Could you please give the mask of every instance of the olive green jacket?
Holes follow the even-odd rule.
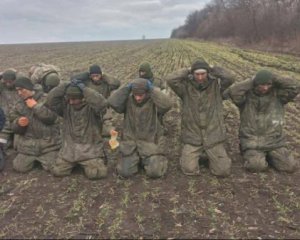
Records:
[[[48,106],[60,116],[63,117],[63,134],[62,147],[60,151],[59,156],[65,160],[71,162],[78,162],[86,160],[98,158],[103,156],[102,139],[101,135],[102,129],[102,122],[100,118],[101,111],[105,109],[107,105],[105,98],[100,94],[91,88],[85,87],[83,91],[84,99],[84,103],[80,109],[75,109],[69,104],[65,98],[65,91],[68,83],[63,83],[51,90],[48,95],[47,102]]]
[[[164,114],[171,109],[172,103],[168,96],[163,93],[157,88],[155,87],[150,91],[148,100],[141,104],[137,104],[129,88],[125,85],[124,85],[108,98],[109,105],[117,112],[124,114],[123,130],[122,137],[121,152],[131,152],[129,148],[138,145],[138,148],[147,155],[162,153],[163,150],[158,146],[163,135],[164,131],[161,122],[159,121],[160,115]]]
[[[285,145],[285,135],[283,130],[284,124],[284,114],[285,116],[284,105],[293,100],[299,92],[299,82],[288,78],[283,78],[276,76],[273,81],[273,87],[268,94],[260,96],[255,93],[253,85],[253,79],[249,79],[231,86],[228,90],[229,95],[233,102],[239,107],[240,115],[240,126],[239,135],[241,147],[242,150],[252,149],[268,151]]]
[[[3,110],[6,117],[6,119],[4,127],[0,133],[0,142],[4,143],[8,140],[9,136],[9,135],[13,133],[11,129],[11,125],[9,121],[9,112],[12,108],[20,99],[20,98],[15,89],[16,88],[10,89],[6,88],[2,82],[0,82],[0,106]]]
[[[13,132],[18,135],[18,140],[15,147],[17,152],[28,155],[37,156],[53,151],[58,151],[61,146],[60,130],[59,129],[58,116],[48,108],[45,105],[46,98],[46,94],[38,92],[32,97],[37,101],[37,105],[32,108],[28,108],[23,99],[20,98],[14,107],[10,110],[9,117]],[[25,127],[18,126],[18,122],[19,118],[23,116],[29,118],[29,125]]]
[[[186,144],[190,144],[195,146],[199,146],[203,145],[205,148],[209,148],[219,143],[224,142],[226,138],[223,114],[222,92],[233,83],[233,76],[222,68],[216,67],[208,77],[208,82],[204,85],[199,84],[193,79],[189,69],[183,69],[171,74],[166,77],[167,83],[174,92],[178,95],[182,102],[181,115],[182,116],[181,123],[181,132],[182,142]]]

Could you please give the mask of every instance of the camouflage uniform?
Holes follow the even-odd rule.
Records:
[[[161,79],[156,77],[155,78],[150,65],[148,62],[143,62],[139,67],[139,77],[142,78],[150,80],[154,86],[158,88],[164,93],[166,93],[166,83]],[[160,121],[164,129],[164,135],[166,135],[168,134],[168,130],[165,126],[164,121],[163,122],[164,115],[160,115],[159,117],[159,121]],[[143,74],[140,73],[143,72]]]
[[[293,156],[286,147],[286,143],[285,136],[283,132],[284,118],[284,105],[295,98],[299,91],[299,83],[292,79],[274,76],[271,90],[268,94],[260,95],[256,93],[254,85],[254,78],[245,80],[230,87],[228,90],[229,95],[234,103],[239,107],[240,113],[240,127],[239,134],[241,151],[245,162],[244,164],[245,168],[253,172],[266,170],[268,166],[268,162],[272,164],[277,170],[291,172],[295,170],[297,165]]]
[[[139,67],[139,77],[147,79],[151,81],[153,85],[161,90],[165,93],[166,88],[166,84],[164,83],[162,79],[156,77],[155,78],[150,65],[148,62],[143,62]],[[141,76],[140,71],[144,72],[144,75],[142,75]]]
[[[182,101],[182,109],[181,134],[183,145],[180,161],[181,168],[184,174],[191,175],[198,175],[200,171],[199,168],[199,158],[208,159],[211,172],[215,175],[220,176],[226,176],[230,174],[231,164],[231,160],[228,156],[224,148],[223,144],[226,140],[226,136],[223,116],[222,93],[225,89],[231,85],[233,81],[232,75],[220,67],[215,67],[209,70],[208,79],[204,84],[200,84],[195,81],[190,69],[182,69],[167,76],[167,82],[171,89],[179,96]]]
[[[35,89],[38,90],[42,90],[47,93],[49,92],[50,88],[46,83],[46,80],[48,76],[55,74],[57,75],[57,80],[55,85],[56,87],[59,83],[60,79],[60,69],[56,66],[48,64],[40,63],[41,64],[37,64],[31,67],[30,72],[30,77],[33,84],[35,84]]]
[[[68,85],[66,82],[51,90],[48,96],[48,106],[59,115],[63,117],[63,134],[62,146],[57,161],[55,162],[52,170],[54,175],[59,176],[69,175],[75,165],[79,164],[83,167],[86,175],[89,179],[96,179],[104,177],[107,175],[107,168],[104,161],[102,137],[101,136],[102,122],[100,119],[101,112],[105,109],[107,104],[105,98],[94,90],[90,88],[86,87],[83,90],[84,101],[83,106],[79,109],[75,109],[69,104],[65,98],[65,92]]]
[[[84,72],[73,77],[79,79],[83,81],[86,85],[86,86],[95,90],[107,99],[111,94],[114,90],[118,89],[120,85],[120,81],[114,77],[104,73],[101,73],[102,77],[100,82],[99,80],[99,84],[95,84],[90,78],[90,76],[89,72]],[[103,126],[102,135],[106,137],[110,135],[110,130],[113,128],[112,123],[113,116],[112,112],[110,108],[106,108],[101,114],[101,118],[103,122]]]
[[[159,120],[159,115],[163,114],[168,111],[171,107],[170,99],[157,88],[155,87],[147,93],[148,99],[141,104],[138,104],[131,93],[130,87],[124,85],[111,96],[109,97],[108,101],[110,105],[116,112],[124,114],[123,131],[120,146],[121,158],[118,163],[117,170],[120,175],[124,177],[128,177],[138,172],[138,168],[139,164],[143,166],[148,176],[155,178],[163,176],[167,169],[167,159],[165,156],[165,150],[163,144],[165,140],[163,136],[163,128]],[[147,81],[144,79],[137,79],[136,81]]]
[[[0,134],[0,143],[5,144],[6,144],[6,147],[10,147],[12,145],[13,137],[13,132],[11,129],[11,125],[9,121],[9,112],[12,107],[18,102],[20,98],[17,93],[15,87],[7,88],[5,84],[2,82],[0,82],[0,106],[3,110],[5,114],[6,118],[6,121],[4,126]]]
[[[40,162],[45,170],[50,170],[53,162],[56,159],[58,151],[61,145],[59,130],[57,119],[57,115],[45,106],[46,95],[41,92],[37,92],[33,97],[38,103],[32,109],[27,107],[23,99],[19,99],[19,100],[10,112],[9,117],[12,124],[12,131],[19,137],[15,148],[18,153],[16,157],[13,161],[13,166],[16,171],[23,172],[29,171],[33,168],[35,160],[36,161]],[[27,117],[29,120],[29,125],[25,127],[18,126],[18,121],[20,117]]]

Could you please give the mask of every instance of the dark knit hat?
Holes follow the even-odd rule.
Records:
[[[139,77],[148,79],[152,79],[153,77],[153,75],[150,64],[147,62],[142,63],[139,67],[139,72],[142,71],[146,73],[144,75],[140,75],[139,73]]]
[[[55,87],[55,86],[59,85],[60,81],[60,79],[57,73],[51,73],[47,75],[46,76],[44,80],[44,82],[45,86]]]
[[[15,87],[21,88],[25,89],[30,90],[32,91],[34,88],[34,86],[30,79],[24,76],[18,76],[15,82]]]
[[[272,84],[273,75],[270,71],[266,70],[261,70],[257,72],[254,78],[253,82],[254,86],[262,85],[267,84]]]
[[[3,80],[9,80],[13,81],[16,80],[16,72],[12,70],[7,70],[3,72],[2,76]]]
[[[90,65],[89,72],[91,74],[102,74],[102,73],[101,69],[99,65],[92,65],[91,67]]]
[[[138,78],[134,80],[133,80],[131,84],[132,84],[132,90],[133,94],[143,94],[147,92],[148,91],[147,80],[143,78]]]
[[[208,71],[208,72],[210,71],[210,67],[208,63],[203,59],[198,59],[194,61],[191,66],[191,70],[192,74],[195,70],[201,69],[204,69]]]
[[[79,87],[70,85],[70,86],[67,87],[66,92],[67,93],[65,93],[68,98],[76,98],[80,99],[84,97],[83,96],[82,92]]]

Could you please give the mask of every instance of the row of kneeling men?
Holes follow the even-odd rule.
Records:
[[[288,149],[283,130],[284,124],[284,105],[293,100],[300,92],[300,80],[283,77],[266,70],[259,70],[253,77],[234,84],[234,76],[229,71],[217,66],[211,67],[203,58],[194,61],[190,67],[178,70],[165,77],[165,81],[155,78],[149,63],[142,63],[139,68],[137,78],[121,86],[120,81],[109,75],[103,73],[99,65],[91,65],[88,71],[72,76],[70,81],[61,82],[58,68],[52,65],[41,64],[31,67],[29,76],[18,74],[12,69],[4,71],[1,76],[0,96],[2,111],[0,111],[0,126],[2,130],[0,136],[0,169],[4,167],[4,151],[10,144],[13,135],[13,145],[18,154],[13,161],[13,168],[20,172],[26,172],[32,169],[35,161],[40,162],[43,168],[50,171],[56,176],[70,175],[75,165],[81,165],[87,177],[91,179],[104,178],[107,174],[107,165],[103,148],[103,138],[115,131],[112,122],[112,110],[124,116],[122,132],[119,145],[120,157],[117,164],[117,173],[123,177],[130,177],[143,168],[148,176],[155,178],[163,176],[167,170],[168,161],[165,146],[168,136],[163,120],[164,114],[170,110],[173,104],[170,97],[165,91],[165,82],[181,100],[181,136],[182,148],[179,162],[183,173],[187,175],[200,175],[200,160],[206,160],[212,174],[225,177],[230,174],[232,162],[224,146],[226,139],[223,114],[223,99],[230,99],[240,109],[240,129],[239,133],[240,147],[246,169],[253,172],[266,170],[269,164],[279,171],[294,172],[299,164]]]

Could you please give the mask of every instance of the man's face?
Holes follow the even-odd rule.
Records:
[[[75,98],[69,97],[68,100],[69,104],[75,106],[77,106],[81,104],[82,102],[82,98]]]
[[[24,88],[16,87],[17,92],[20,97],[25,100],[26,99],[32,97],[34,95],[34,91],[30,90]]]
[[[202,83],[206,81],[207,79],[208,74],[207,71],[195,71],[193,74],[193,76],[196,82],[197,81],[198,83]]]
[[[145,76],[146,72],[144,71],[139,71],[139,76],[141,77]]]
[[[147,95],[146,93],[137,93],[133,94],[135,100],[139,105],[141,103],[146,99]]]
[[[4,79],[2,80],[5,86],[10,89],[14,88],[14,86],[15,80],[6,80]]]
[[[101,81],[102,77],[102,74],[91,74],[90,77],[92,80],[92,81],[97,82]]]
[[[272,87],[272,84],[270,83],[268,84],[262,84],[257,86],[256,89],[259,93],[264,95],[265,94],[269,93]]]

